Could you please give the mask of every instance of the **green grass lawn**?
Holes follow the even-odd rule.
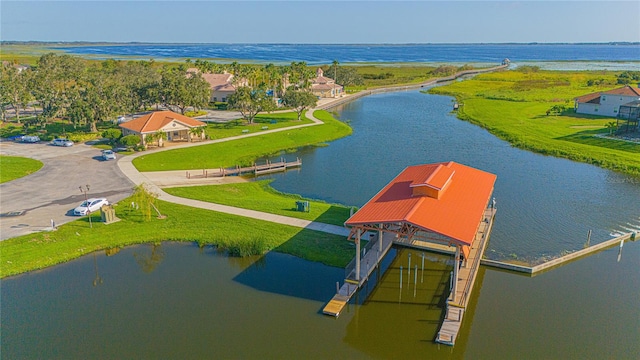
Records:
[[[308,220],[342,226],[350,215],[349,208],[341,205],[329,204],[324,202],[305,199],[298,195],[288,194],[279,192],[269,186],[271,181],[266,180],[252,182],[218,185],[169,188],[163,189],[168,193],[176,196],[259,211]],[[300,212],[296,210],[296,202],[301,200],[310,201],[309,212]]]
[[[0,243],[1,262],[0,277],[4,277],[47,267],[74,259],[98,250],[112,249],[139,243],[156,243],[164,241],[179,241],[196,242],[203,246],[208,244],[217,245],[223,251],[247,244],[257,243],[263,251],[273,250],[294,255],[299,257],[333,266],[345,266],[353,255],[352,245],[344,237],[257,220],[174,204],[158,201],[158,208],[166,218],[161,220],[154,217],[145,222],[139,211],[134,211],[124,204],[130,204],[131,199],[125,199],[116,206],[116,215],[121,221],[107,225],[99,222],[99,214],[93,214],[93,228],[89,227],[88,217],[85,217],[59,227],[57,231],[35,233],[5,240]]]
[[[42,168],[43,163],[37,160],[21,157],[8,156],[0,155],[0,183],[3,183],[23,177],[35,172]]]
[[[637,176],[640,176],[640,144],[600,138],[594,135],[608,133],[605,124],[616,119],[600,117],[591,117],[573,113],[573,99],[580,95],[617,88],[614,73],[590,72],[565,72],[543,71],[528,73],[513,71],[508,71],[479,75],[469,80],[428,90],[433,93],[454,95],[462,105],[458,113],[459,117],[486,128],[493,134],[520,148],[548,155],[566,158]],[[546,115],[546,111],[557,104],[566,106],[567,110],[561,116]],[[610,85],[587,86],[588,79],[604,79]]]
[[[243,166],[252,165],[256,158],[277,154],[280,152],[315,145],[337,139],[351,134],[351,127],[333,118],[331,114],[325,111],[315,111],[314,116],[323,121],[323,125],[314,126],[258,136],[226,142],[172,150],[141,156],[133,160],[134,166],[140,171],[153,171],[182,170],[227,167],[238,165]]]
[[[224,123],[209,123],[205,131],[210,139],[221,139],[241,135],[246,131],[250,133],[266,131],[262,128],[267,126],[269,130],[311,123],[312,121],[306,118],[302,118],[299,122],[296,114],[291,112],[285,113],[261,114],[256,116],[253,124],[249,124],[244,120],[241,119]]]

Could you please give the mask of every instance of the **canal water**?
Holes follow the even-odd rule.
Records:
[[[640,243],[632,242],[586,257],[532,278],[482,267],[455,348],[433,343],[441,318],[452,264],[450,257],[426,253],[424,270],[421,251],[393,249],[365,291],[336,319],[321,315],[321,309],[335,291],[335,283],[343,279],[345,271],[277,253],[242,259],[225,257],[210,247],[168,242],[161,245],[134,245],[108,257],[103,251],[52,268],[1,280],[1,356],[8,359],[75,358],[200,358],[267,359],[272,358],[365,359],[369,358],[530,359],[640,358]],[[277,189],[359,207],[406,166],[421,163],[452,160],[499,174],[495,194],[499,209],[488,253],[491,257],[536,260],[583,247],[588,229],[593,229],[592,244],[639,224],[640,185],[634,179],[590,166],[516,150],[478,128],[448,115],[452,101],[445,97],[406,92],[367,97],[338,109],[339,116],[353,126],[354,134],[322,148],[302,150],[303,169],[274,176]]]

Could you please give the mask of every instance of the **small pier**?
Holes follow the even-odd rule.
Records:
[[[185,176],[189,179],[216,178],[229,176],[252,175],[256,176],[261,175],[278,172],[282,172],[292,168],[300,167],[302,163],[301,159],[298,158],[294,161],[287,162],[283,159],[278,162],[271,162],[267,160],[265,164],[255,164],[249,167],[241,167],[237,166],[234,168],[204,169],[201,172],[187,171]]]
[[[470,248],[469,253],[461,267],[458,261],[454,266],[459,266],[457,273],[457,279],[452,279],[452,293],[447,302],[447,306],[444,320],[438,333],[436,338],[436,342],[453,346],[456,338],[461,326],[463,318],[475,281],[476,277],[490,234],[496,210],[495,208],[485,210],[483,222],[481,222],[474,242]]]
[[[382,236],[382,242],[380,235],[371,233],[370,240],[362,250],[362,255],[358,261],[359,257],[354,258],[345,269],[345,282],[342,286],[338,288],[335,295],[323,309],[324,314],[337,317],[355,293],[368,279],[370,275],[379,264],[393,244],[395,236],[391,233],[387,233]]]

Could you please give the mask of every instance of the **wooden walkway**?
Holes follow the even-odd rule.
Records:
[[[465,310],[469,300],[484,251],[486,247],[493,223],[496,209],[485,209],[484,220],[480,224],[476,237],[470,251],[469,256],[466,260],[466,266],[460,267],[458,274],[458,278],[457,291],[455,295],[455,301],[448,300],[444,320],[438,333],[436,338],[436,342],[453,346],[458,333],[461,326]]]
[[[298,157],[296,161],[288,162],[282,159],[278,162],[270,162],[268,161],[264,164],[259,165],[255,164],[249,167],[222,168],[216,169],[204,169],[200,172],[187,171],[185,176],[189,179],[206,178],[216,178],[228,176],[236,176],[248,174],[253,174],[254,176],[277,172],[285,171],[290,168],[299,167],[303,164],[301,160]]]
[[[639,236],[632,232],[630,232],[614,238],[571,253],[532,267],[485,259],[481,260],[482,265],[484,265],[508,270],[526,273],[533,276],[541,272],[560,266],[577,259],[608,248],[618,245],[622,246],[625,241],[636,241]]]
[[[364,254],[361,258],[360,265],[360,279],[356,280],[355,259],[346,267],[345,282],[338,290],[335,295],[323,309],[324,314],[337,317],[355,293],[368,279],[370,275],[375,269],[391,247],[395,238],[394,234],[390,233],[384,233],[382,241],[382,246],[380,246],[380,237],[376,235],[373,240],[370,240],[364,248]]]

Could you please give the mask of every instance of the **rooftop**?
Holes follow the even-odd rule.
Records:
[[[496,175],[453,162],[409,166],[344,223],[349,226],[386,223],[408,223],[426,231],[437,233],[463,245],[471,245],[493,191]]]

